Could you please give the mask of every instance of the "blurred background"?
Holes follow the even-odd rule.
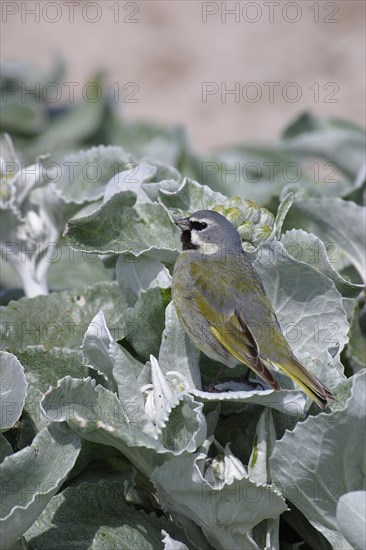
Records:
[[[362,125],[365,119],[365,3],[361,1],[238,2],[162,1],[52,1],[28,2],[3,1],[1,51],[6,77],[17,69],[9,61],[30,62],[38,68],[30,71],[53,110],[79,97],[92,94],[92,89],[84,86],[101,70],[105,73],[105,85],[110,99],[128,120],[145,120],[165,125],[184,125],[193,148],[200,154],[216,147],[241,142],[275,142],[284,128],[300,113],[309,111],[317,115],[332,115]],[[55,81],[55,55],[62,56],[67,68],[57,76],[61,88],[43,85],[46,80]],[[16,91],[10,87],[7,92],[7,108]]]
[[[1,114],[1,197],[3,241],[20,250],[41,238],[66,246],[61,236],[68,218],[95,210],[105,198],[105,187],[120,174],[115,191],[134,190],[143,201],[152,199],[139,189],[140,182],[160,184],[171,190],[187,183],[187,189],[196,189],[189,178],[207,186],[240,204],[244,198],[270,210],[272,222],[282,202],[312,198],[344,200],[364,206],[366,199],[365,136],[365,3],[361,1],[181,1],[69,0],[17,1],[5,0],[0,3],[2,27]],[[51,289],[72,288],[88,277],[106,277],[85,262],[75,262],[73,274],[67,261],[67,282],[63,262],[54,262],[50,271]],[[300,220],[293,206],[286,217],[284,230],[299,226],[316,233],[308,214]],[[14,287],[14,274],[5,260],[0,288]],[[263,222],[266,230],[246,237],[250,246],[257,246],[273,227]],[[28,260],[35,273],[41,263],[42,252]],[[356,226],[352,214],[348,222],[345,243]],[[359,215],[357,234],[364,235],[364,222]],[[134,184],[127,174],[135,169],[138,176]],[[343,269],[349,269],[343,258],[336,258]],[[348,275],[357,282],[357,272]],[[16,195],[17,213],[12,206]],[[345,220],[343,204],[340,219]],[[201,196],[200,208],[206,207]],[[48,235],[53,226],[56,234]]]

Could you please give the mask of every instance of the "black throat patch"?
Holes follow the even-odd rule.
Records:
[[[191,231],[189,230],[184,230],[181,235],[182,249],[183,251],[188,250],[196,250],[200,247],[199,246],[192,243],[191,240]]]

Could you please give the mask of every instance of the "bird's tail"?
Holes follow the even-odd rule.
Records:
[[[329,389],[323,384],[312,374],[294,357],[290,357],[285,366],[277,362],[273,362],[279,369],[283,371],[305,391],[320,408],[325,409],[328,405],[328,401],[335,401],[335,398]]]

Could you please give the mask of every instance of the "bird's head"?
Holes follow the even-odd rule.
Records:
[[[202,210],[193,213],[188,217],[175,221],[175,223],[182,231],[181,239],[183,251],[192,250],[198,251],[204,254],[209,255],[214,254],[223,248],[227,251],[236,251],[241,250],[241,239],[239,234],[232,224],[222,215],[210,210]]]

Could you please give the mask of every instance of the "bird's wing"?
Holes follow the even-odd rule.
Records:
[[[276,390],[280,390],[280,385],[271,372],[265,365],[260,356],[260,351],[257,342],[252,333],[247,325],[240,323],[240,319],[235,312],[226,323],[223,330],[211,324],[210,328],[216,338],[236,359],[249,367],[269,385]]]
[[[204,296],[211,308],[228,318],[235,315],[241,326],[245,326],[254,338],[260,350],[261,359],[267,362],[280,361],[282,357],[291,353],[289,346],[282,333],[272,305],[269,301],[259,277],[248,261],[241,263],[241,257],[225,269],[212,267],[209,262],[203,265],[191,265],[190,272],[192,279],[192,286],[200,296]]]
[[[266,366],[260,356],[260,350],[257,342],[246,322],[235,309],[231,313],[227,312],[227,303],[225,308],[225,312],[217,308],[217,303],[213,306],[202,294],[197,300],[197,304],[201,312],[209,324],[210,329],[216,339],[221,345],[226,350],[241,363],[249,367],[269,385],[274,389],[279,390],[280,386],[270,370]]]

